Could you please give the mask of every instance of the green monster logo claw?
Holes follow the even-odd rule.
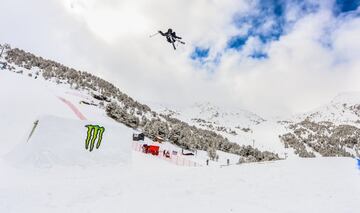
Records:
[[[96,146],[96,150],[97,149],[100,147],[102,140],[103,134],[105,130],[105,128],[97,125],[87,125],[84,127],[87,127],[87,137],[85,143],[85,148],[88,149],[89,149],[90,153],[93,149],[95,144],[95,140],[98,138]],[[90,145],[90,149],[89,147]]]

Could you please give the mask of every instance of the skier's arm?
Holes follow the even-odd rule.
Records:
[[[167,35],[165,34],[167,33],[163,33],[163,32],[159,30],[158,32],[163,36]]]
[[[181,37],[177,36],[175,32],[171,33],[171,36],[175,39],[183,39]]]
[[[175,34],[174,33],[174,38],[178,39],[182,39],[182,38],[178,36]]]

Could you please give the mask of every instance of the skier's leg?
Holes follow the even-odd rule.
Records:
[[[173,41],[172,43],[174,50],[176,50],[175,43]]]

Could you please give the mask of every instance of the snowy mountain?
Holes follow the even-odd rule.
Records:
[[[153,105],[160,113],[183,120],[199,128],[210,130],[222,135],[232,141],[242,145],[250,145],[262,150],[267,150],[278,154],[283,157],[293,157],[297,156],[304,157],[329,156],[359,156],[360,142],[360,102],[360,93],[341,93],[333,99],[330,103],[306,113],[295,115],[285,120],[269,119],[265,119],[249,111],[240,109],[226,109],[215,106],[210,103],[195,104],[191,106],[180,109],[176,109],[159,105]]]
[[[160,115],[145,105],[138,103],[104,81],[86,73],[73,71],[56,63],[35,57],[31,54],[15,50],[11,58],[0,58],[0,112],[2,136],[0,143],[0,212],[14,213],[29,212],[129,212],[157,212],[161,211],[178,212],[280,212],[358,212],[359,197],[354,195],[360,194],[359,175],[354,158],[343,158],[289,159],[281,161],[263,161],[271,154],[247,147],[232,145],[224,136],[237,143],[254,146],[262,150],[274,150],[278,153],[292,151],[279,141],[278,133],[292,131],[286,126],[302,120],[289,121],[286,125],[280,122],[266,120],[250,112],[236,109],[227,109],[201,104],[195,105],[187,109],[166,111],[174,114]],[[176,150],[180,153],[182,146],[193,144],[187,141],[186,133],[196,139],[198,135],[209,134],[203,137],[211,144],[216,139],[221,141],[213,147],[234,152],[241,151],[236,155],[221,151],[215,152],[219,157],[218,161],[211,161],[207,167],[205,163],[209,157],[206,150],[198,150],[195,156],[183,156],[171,159],[180,162],[183,166],[171,164],[170,160],[138,152],[133,145],[131,152],[132,133],[143,129],[147,134],[144,143],[152,143],[152,134],[165,134],[170,139],[178,139],[178,143],[164,143],[166,149]],[[87,125],[97,125],[105,129],[101,144],[91,152],[86,147]],[[213,124],[213,131],[223,134],[222,138],[212,131],[201,131],[200,128],[210,128],[204,124]],[[260,155],[264,155],[260,162],[237,164],[240,156],[243,160],[259,161]],[[191,167],[183,163],[195,161],[200,166]],[[172,118],[177,116],[190,124]],[[174,135],[175,125],[180,129]],[[228,158],[231,164],[226,167]],[[235,136],[229,129],[236,131]],[[192,123],[199,128],[192,128]]]
[[[34,80],[50,84],[54,87],[65,88],[69,90],[67,93],[79,96],[77,102],[95,109],[99,110],[109,118],[121,123],[134,130],[143,132],[150,139],[154,139],[159,136],[165,139],[169,142],[179,147],[193,151],[199,150],[206,151],[212,160],[218,159],[221,151],[239,156],[244,161],[250,162],[257,161],[278,160],[279,156],[266,150],[260,151],[250,146],[239,145],[218,134],[213,131],[194,127],[183,121],[159,114],[146,105],[138,102],[122,92],[112,84],[104,80],[85,72],[78,71],[53,61],[47,60],[16,48],[12,48],[4,45],[5,49],[1,62],[1,70],[8,71],[29,77]],[[68,100],[62,98],[61,100],[67,104]]]
[[[329,103],[310,112],[294,116],[293,118],[287,121],[279,121],[286,127],[288,132],[280,137],[281,139],[287,147],[292,147],[299,156],[304,157],[327,156],[342,156],[359,157],[360,145],[360,94],[352,92],[354,93],[343,93],[338,95]]]
[[[278,134],[285,131],[285,129],[275,121],[265,119],[249,111],[236,108],[227,108],[227,109],[216,106],[210,103],[198,103],[191,106],[178,109],[174,107],[166,107],[160,104],[151,106],[162,114],[182,120],[187,122],[191,125],[204,129],[212,131],[222,135],[231,141],[242,145],[253,146],[260,150],[266,151],[267,150],[276,153],[283,157],[286,151],[283,145],[279,143]]]
[[[211,130],[221,132],[227,133],[233,135],[237,135],[236,130],[240,130],[246,132],[251,131],[251,127],[255,126],[265,121],[266,120],[257,115],[249,111],[233,108],[235,109],[226,109],[215,106],[210,103],[197,103],[187,108],[180,109],[158,108],[161,113],[171,116],[174,116],[186,122],[195,124],[199,127],[204,127]]]
[[[360,92],[348,92],[346,93],[342,93],[336,96],[330,103],[309,112],[295,116],[293,120],[298,121],[308,118],[314,121],[325,121],[332,122],[336,124],[347,124],[356,126],[360,127]]]
[[[247,110],[236,108],[223,108],[207,103],[198,103],[188,107],[178,108],[154,104],[150,107],[140,103],[123,93],[112,84],[88,73],[77,71],[55,62],[38,57],[17,48],[13,49],[6,47],[0,62],[2,70],[10,71],[27,76],[30,78],[50,82],[56,85],[70,88],[72,93],[81,93],[82,99],[78,101],[84,104],[98,108],[109,117],[131,128],[144,132],[147,137],[151,139],[160,136],[177,146],[191,150],[206,150],[213,160],[217,157],[216,150],[243,156],[245,161],[251,162],[256,161],[271,160],[288,157],[343,156],[358,156],[359,143],[360,103],[359,93],[347,93],[341,94],[328,104],[310,112],[297,115],[285,120],[265,119]]]

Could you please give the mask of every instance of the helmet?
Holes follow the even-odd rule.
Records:
[[[168,32],[172,32],[172,29],[170,28],[169,27]]]

